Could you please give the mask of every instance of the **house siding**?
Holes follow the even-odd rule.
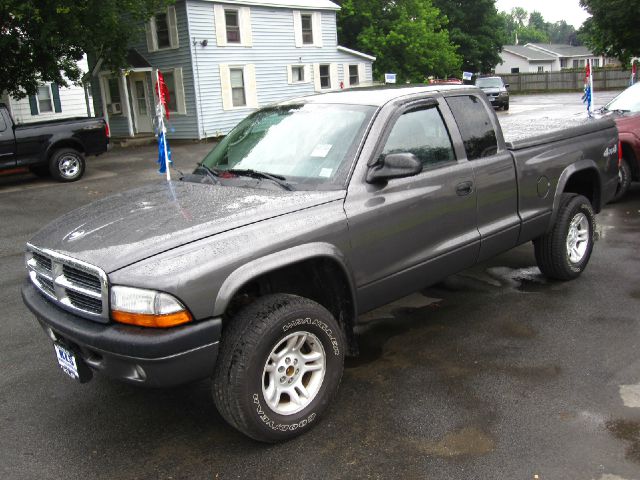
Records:
[[[72,84],[68,87],[60,87],[59,90],[61,112],[46,112],[35,115],[32,115],[28,96],[19,100],[14,98],[6,97],[7,102],[10,104],[11,111],[15,122],[21,124],[51,120],[88,116],[84,87]],[[87,65],[86,58],[78,62],[78,65],[83,72],[87,72]],[[94,114],[93,108],[90,113]]]
[[[336,13],[332,11],[321,11],[322,37],[323,47],[307,46],[295,47],[293,10],[289,8],[275,8],[251,6],[251,16],[253,47],[231,46],[217,47],[214,14],[214,2],[199,0],[187,0],[187,8],[191,36],[200,41],[207,38],[208,47],[197,46],[197,71],[194,76],[199,85],[198,107],[202,112],[200,138],[226,134],[241,120],[255,109],[249,108],[239,108],[223,111],[219,65],[255,65],[258,105],[262,106],[292,98],[316,93],[313,81],[297,84],[288,84],[287,65],[297,64],[338,63],[339,81],[344,78],[343,63],[366,63],[366,77],[362,82],[371,83],[371,61],[361,57],[338,51],[337,46]]]

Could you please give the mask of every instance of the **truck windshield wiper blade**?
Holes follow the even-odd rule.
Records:
[[[219,178],[218,180],[219,175],[216,171],[207,166],[203,163],[198,163],[198,168],[195,170],[201,170],[205,172],[209,178],[211,178],[216,184],[220,183]]]
[[[290,183],[286,182],[285,178],[284,176],[267,173],[250,169],[229,169],[228,172],[243,176],[248,176],[254,178],[267,179],[272,181],[280,186],[284,189],[289,191],[294,190]]]

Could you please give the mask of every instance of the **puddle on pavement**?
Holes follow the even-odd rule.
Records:
[[[640,463],[640,421],[637,421],[618,419],[606,423],[607,430],[616,438],[624,441],[628,443],[625,453],[625,457],[633,462]]]
[[[475,428],[463,428],[463,429],[447,434],[440,440],[436,442],[428,442],[420,445],[419,449],[426,454],[442,457],[454,457],[466,455],[482,455],[492,452],[495,448],[495,441],[485,433]]]
[[[538,292],[543,290],[548,291],[547,287],[548,282],[545,276],[540,272],[539,268],[535,266],[518,268],[502,267],[491,267],[487,269],[487,273],[492,277],[499,281],[502,286],[506,286],[524,292]]]

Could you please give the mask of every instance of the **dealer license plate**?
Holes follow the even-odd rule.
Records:
[[[63,371],[72,378],[78,380],[80,379],[78,368],[78,364],[75,355],[70,351],[66,348],[54,342],[54,346],[58,362]]]

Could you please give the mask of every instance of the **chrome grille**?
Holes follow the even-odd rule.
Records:
[[[98,268],[86,263],[49,250],[41,249],[28,244],[26,255],[26,264],[31,281],[45,296],[53,301],[62,308],[92,320],[104,323],[108,322],[108,283],[106,274]]]

